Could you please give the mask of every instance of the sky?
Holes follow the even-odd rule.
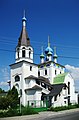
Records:
[[[27,29],[31,44],[33,46],[34,50],[34,62],[36,63],[40,63],[40,57],[39,57],[41,53],[41,46],[45,47],[44,48],[44,51],[47,46],[48,38],[48,34],[50,37],[50,42],[52,50],[55,45],[57,49],[58,61],[58,63],[64,65],[68,71],[72,74],[74,79],[75,79],[75,85],[77,90],[79,91],[79,44],[79,0],[0,0],[0,86],[1,88],[6,90],[9,89],[8,84],[7,86],[7,81],[10,80],[10,69],[9,65],[15,62],[15,49],[17,45],[21,30],[22,26],[22,21],[23,13],[24,9],[26,11],[27,25]]]

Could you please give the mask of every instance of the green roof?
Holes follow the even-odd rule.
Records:
[[[69,73],[65,73],[57,75],[54,79],[53,84],[57,84],[64,83],[65,76]]]

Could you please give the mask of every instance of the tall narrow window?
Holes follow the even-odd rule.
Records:
[[[32,71],[32,66],[30,66],[30,71]]]
[[[45,75],[47,75],[47,69],[45,69]]]
[[[38,71],[38,76],[40,76],[40,71]]]
[[[57,101],[57,96],[58,95],[54,96],[54,101]]]
[[[56,76],[57,72],[55,69],[55,74]]]
[[[22,50],[22,57],[25,57],[25,47],[23,47]]]
[[[70,82],[68,82],[68,94],[70,94]]]

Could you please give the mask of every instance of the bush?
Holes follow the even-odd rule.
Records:
[[[7,97],[0,97],[0,109],[2,109],[3,110],[8,108],[9,106],[9,101]]]
[[[0,117],[7,117],[16,116],[20,115],[16,109],[8,109],[10,110],[3,112],[5,111],[1,112],[0,113]]]
[[[17,109],[12,109],[10,108],[9,110],[5,111],[1,111],[0,114],[0,118],[3,117],[10,117],[14,116],[27,115],[38,114],[38,112],[34,111],[33,108],[29,107],[22,107],[22,110],[20,114],[20,111]]]
[[[4,115],[4,112],[0,112],[0,118],[2,117],[6,117]]]
[[[29,106],[25,107],[22,109],[22,115],[27,115],[38,114],[38,112],[37,112],[31,107],[27,107]]]
[[[49,111],[53,111],[58,112],[59,111],[72,109],[79,108],[79,104],[74,104],[76,105],[72,105],[66,106],[57,107],[53,108],[55,107],[51,107],[50,106]]]

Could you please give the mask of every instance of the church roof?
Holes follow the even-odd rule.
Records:
[[[10,65],[9,64],[10,67],[16,65],[17,64],[21,64],[25,63],[30,64],[34,66],[39,66],[37,64],[33,63],[23,60],[18,62],[17,62]]]
[[[25,89],[27,90],[31,90],[42,89],[40,86],[36,85],[35,85],[31,88]]]
[[[18,46],[23,46],[21,45],[26,46],[30,46],[30,38],[29,40],[27,32],[25,28],[26,27],[23,27],[18,41]]]
[[[50,87],[51,85],[48,78],[42,77],[43,76],[36,77],[32,75],[31,75],[26,78],[24,79],[34,79],[45,83],[49,85]]]
[[[64,66],[58,63],[56,63],[53,61],[46,61],[43,63],[38,64],[39,69],[41,66],[44,66],[52,63],[58,66],[62,66],[60,67],[65,68]]]
[[[69,73],[65,73],[57,75],[54,79],[53,84],[57,84],[64,83],[65,76]]]
[[[25,15],[22,20],[22,28],[20,36],[18,42],[18,46],[30,46],[30,40],[28,36],[28,34],[26,28],[26,20]]]
[[[51,86],[53,87],[49,94],[45,95],[48,96],[55,96],[59,94],[62,90],[63,87],[66,87],[66,84],[55,84]]]

